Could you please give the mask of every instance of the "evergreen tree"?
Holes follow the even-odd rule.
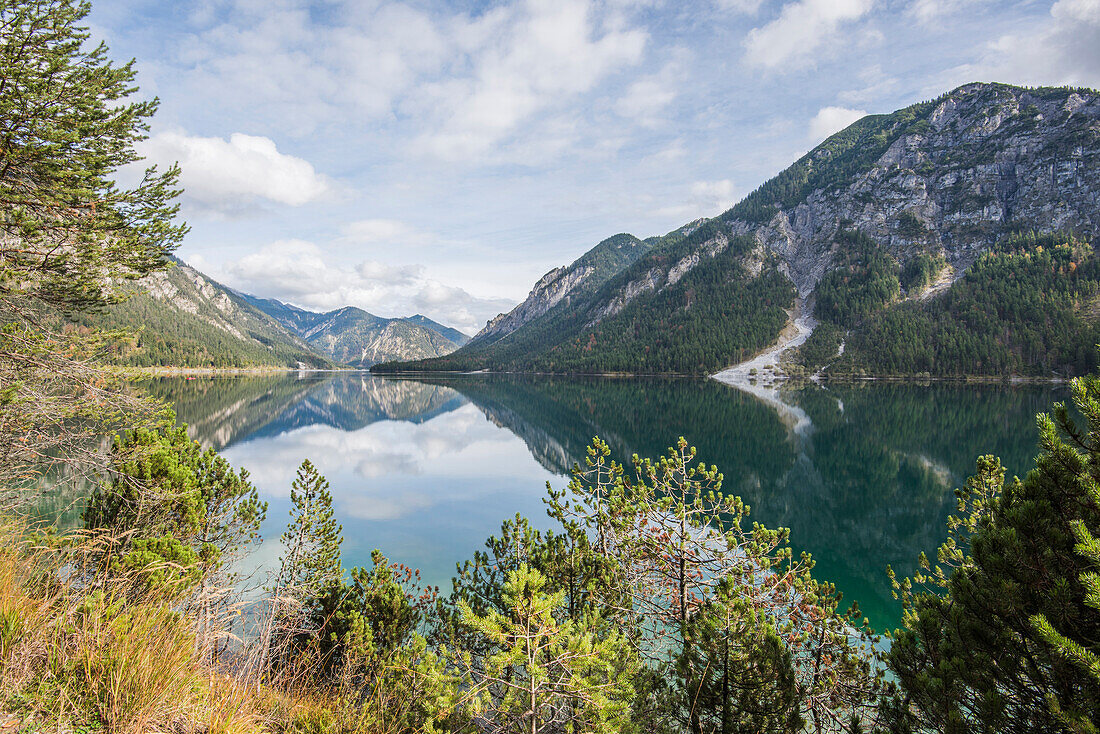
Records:
[[[505,614],[493,610],[483,617],[459,600],[463,623],[474,629],[488,643],[489,653],[475,665],[467,654],[462,658],[472,690],[474,716],[485,719],[488,731],[521,734],[540,734],[544,732],[577,731],[607,734],[632,731],[631,714],[638,660],[623,636],[612,630],[597,634],[598,621],[589,618],[578,623],[571,620],[562,621],[564,592],[548,593],[546,577],[524,564],[510,573],[502,589]]]
[[[150,167],[134,188],[121,187],[115,182],[118,169],[140,161],[133,146],[144,137],[157,101],[131,101],[136,91],[134,64],[113,65],[103,44],[90,47],[88,30],[80,24],[89,12],[89,3],[76,0],[0,0],[0,213],[0,481],[32,480],[43,463],[102,457],[89,442],[103,432],[138,424],[151,406],[123,393],[117,377],[92,366],[108,347],[109,339],[58,330],[56,313],[100,308],[119,299],[122,284],[160,267],[187,229],[175,223],[178,168],[162,172]]]
[[[603,611],[632,636],[632,642],[658,670],[671,655],[666,708],[657,719],[675,718],[686,731],[704,732],[714,723],[704,718],[742,705],[757,706],[761,717],[748,716],[749,725],[790,725],[804,718],[817,732],[841,730],[853,715],[865,711],[876,697],[879,683],[872,669],[869,647],[875,641],[855,607],[843,614],[835,588],[812,578],[813,561],[806,554],[795,560],[787,543],[788,532],[747,523],[749,509],[740,498],[721,494],[722,476],[715,467],[695,463],[696,451],[682,438],[657,461],[633,457],[636,480],[626,481],[621,467],[611,460],[609,446],[597,438],[588,449],[585,468],[577,467],[567,492],[551,491],[550,514],[585,528],[611,556],[597,588]],[[746,655],[725,664],[748,671],[768,670],[778,687],[749,703],[752,694],[733,687],[717,688],[726,698],[715,699],[713,636],[706,631],[720,608],[727,617],[724,624],[745,632]],[[783,702],[793,692],[795,709],[787,719]],[[782,684],[784,665],[790,665],[790,685]],[[709,710],[699,705],[700,697],[707,699]],[[727,714],[727,726],[737,720]]]
[[[739,593],[735,584],[723,583],[716,590],[713,600],[698,610],[687,624],[687,634],[695,643],[682,651],[674,667],[680,677],[686,678],[688,671],[698,671],[699,684],[697,690],[674,696],[669,705],[683,725],[691,721],[693,712],[697,713],[701,730],[707,734],[776,734],[802,731],[805,723],[800,715],[800,696],[792,656],[771,619]]]
[[[290,496],[292,507],[290,511],[291,520],[281,538],[284,554],[277,583],[280,588],[299,590],[305,599],[316,595],[322,587],[341,578],[340,546],[342,542],[342,526],[336,523],[328,482],[307,459],[298,467],[296,479],[292,484]]]
[[[1097,592],[1095,538],[1100,529],[1100,408],[1098,379],[1089,377],[1073,381],[1073,401],[1087,423],[1082,429],[1072,420],[1064,403],[1039,418],[1040,450],[1035,469],[1023,480],[1004,481],[1004,468],[991,455],[978,460],[978,472],[959,493],[959,514],[949,520],[950,536],[933,563],[922,557],[923,574],[896,584],[907,608],[901,628],[886,659],[901,688],[885,707],[893,731],[982,732],[1088,732],[1100,725],[1100,681],[1095,663],[1100,652],[1100,611]]]
[[[357,705],[363,730],[385,732],[432,731],[434,723],[454,716],[456,694],[452,676],[445,671],[443,660],[430,649],[418,630],[437,604],[438,590],[420,585],[419,572],[400,564],[391,564],[380,551],[374,550],[371,568],[352,568],[348,581],[340,578],[327,584],[314,604],[310,604],[309,628],[320,632],[298,646],[308,670],[324,686]]]
[[[138,429],[116,439],[111,450],[113,477],[92,492],[82,518],[91,535],[104,539],[101,562],[106,572],[137,572],[143,588],[157,585],[174,594],[185,593],[223,569],[234,554],[259,537],[259,528],[267,509],[245,470],[235,471],[224,458],[187,437],[185,426],[166,426],[156,430]]]
[[[293,636],[308,636],[316,631],[308,627],[307,620],[311,617],[310,606],[317,604],[321,592],[326,586],[340,582],[342,575],[340,550],[342,526],[336,523],[328,483],[307,458],[299,467],[291,489],[290,522],[281,537],[283,551],[279,570],[271,589],[272,609],[267,625],[267,641],[264,654],[273,656],[270,664],[279,670]]]

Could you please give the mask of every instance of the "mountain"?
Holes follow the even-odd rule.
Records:
[[[968,84],[938,98],[888,114],[866,116],[818,146],[725,213],[643,242],[624,234],[601,243],[570,266],[547,273],[518,308],[491,321],[467,346],[444,358],[375,366],[374,370],[500,370],[566,372],[709,373],[745,359],[776,341],[797,303],[823,322],[802,349],[807,367],[882,374],[1072,374],[1095,367],[1100,307],[1100,266],[1089,245],[1100,224],[1100,93],[1086,89],[1050,88],[1027,89],[1000,84]],[[630,243],[629,255],[609,246],[612,242]],[[585,258],[601,261],[586,277]]]
[[[74,320],[83,326],[125,330],[137,333],[135,347],[115,356],[119,362],[136,366],[153,366],[235,368],[271,367],[306,368],[325,368],[334,366],[331,360],[316,353],[310,345],[237,293],[178,260],[174,260],[171,267],[148,276],[139,282],[128,299],[99,313],[75,316]]]
[[[461,347],[470,341],[470,337],[457,329],[445,326],[423,315],[417,314],[403,320],[434,330],[445,338]]]
[[[96,313],[71,317],[81,327],[125,330],[136,334],[136,343],[113,356],[117,362],[134,366],[321,369],[344,365],[367,367],[381,360],[415,359],[445,355],[469,340],[464,334],[419,315],[406,319],[383,319],[351,306],[327,313],[316,313],[273,299],[260,298],[228,288],[173,257],[172,266],[138,281],[127,300]]]
[[[629,234],[618,234],[601,242],[569,265],[551,270],[537,282],[528,297],[511,311],[493,318],[474,338],[471,349],[483,349],[537,320],[552,321],[542,318],[551,312],[566,312],[573,305],[592,295],[615,274],[633,263],[650,249],[652,241],[644,242]]]
[[[310,312],[274,299],[266,299],[240,294],[251,304],[303,339],[315,350],[339,363],[364,368],[382,361],[420,359],[441,356],[451,353],[467,342],[469,337],[454,329],[446,327],[419,314],[412,317],[389,319],[376,316],[356,307],[347,307],[324,313]]]

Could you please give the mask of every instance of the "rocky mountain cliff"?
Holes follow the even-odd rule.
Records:
[[[339,363],[364,368],[383,361],[419,359],[442,356],[453,352],[468,341],[469,337],[456,330],[442,325],[419,314],[406,318],[389,319],[376,316],[356,307],[347,307],[324,313],[311,312],[273,299],[262,299],[245,295],[247,300],[303,339],[315,350]]]
[[[319,354],[308,344],[234,291],[220,284],[179,260],[175,260],[170,268],[153,274],[142,280],[128,299],[97,314],[89,314],[76,317],[83,325],[137,332],[136,346],[118,357],[121,362],[139,366],[241,368],[264,367],[321,368],[334,366],[331,360]]]
[[[554,269],[544,275],[535,285],[526,299],[511,311],[493,318],[472,340],[476,345],[487,345],[502,338],[546,314],[559,305],[566,309],[594,293],[613,276],[636,261],[650,249],[654,240],[642,241],[630,234],[618,234],[601,242],[571,264]]]
[[[341,365],[367,367],[381,360],[416,359],[446,355],[468,341],[465,335],[419,314],[405,319],[383,319],[352,306],[327,313],[316,313],[273,299],[259,298],[224,286],[175,258],[171,267],[140,280],[128,299],[101,312],[74,317],[82,326],[118,329],[136,333],[136,344],[115,357],[122,363],[139,366],[230,368],[282,367],[298,369],[332,368]]]
[[[1095,91],[1055,89],[1028,90],[1001,85],[973,84],[961,87],[938,101],[914,106],[893,115],[867,117],[825,143],[795,165],[804,170],[806,193],[798,200],[766,185],[723,218],[733,234],[751,233],[759,246],[753,255],[759,259],[774,253],[780,257],[801,295],[808,296],[835,259],[831,237],[842,224],[869,235],[904,266],[916,253],[938,251],[960,274],[1010,226],[1045,232],[1066,230],[1091,238],[1100,227],[1100,96]],[[833,183],[814,179],[836,159],[854,154],[874,161],[849,179]],[[775,208],[766,222],[753,215],[759,206]],[[844,150],[858,141],[870,141],[869,151]]]
[[[928,321],[929,354],[897,359],[893,371],[937,371],[976,372],[1076,370],[1085,363],[1064,353],[1074,349],[1073,339],[1088,340],[1089,300],[1100,282],[1088,245],[1100,226],[1100,93],[1084,89],[1027,89],[998,84],[969,84],[936,99],[888,114],[868,116],[833,136],[722,215],[688,225],[664,237],[647,240],[640,256],[610,264],[600,285],[580,294],[578,263],[541,278],[525,304],[491,322],[467,347],[443,359],[379,369],[606,371],[706,373],[742,360],[774,341],[797,297],[812,307],[820,292],[832,300],[826,319],[839,344],[876,324],[894,317],[893,333],[909,318]],[[1006,288],[987,289],[972,271],[979,259],[1001,257],[992,273],[1007,281],[1027,267],[1037,312],[1057,310],[1059,323],[1072,339],[1035,347],[1032,341],[1056,327],[1037,316],[1005,311]],[[987,359],[975,354],[973,371],[958,365],[963,356],[936,352],[940,344],[996,327],[1005,333],[980,347],[997,353]],[[1036,258],[1055,257],[1048,265],[1062,280],[1040,286]],[[989,308],[999,320],[982,324],[961,312]],[[1022,233],[1059,233],[1057,242],[1019,239]],[[968,289],[966,297],[942,298],[960,283]]]

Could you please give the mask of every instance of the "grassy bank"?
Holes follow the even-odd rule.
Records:
[[[182,606],[134,591],[142,586],[136,575],[129,584],[96,575],[92,559],[111,552],[108,541],[78,535],[58,538],[36,533],[9,516],[0,519],[0,716],[6,730],[55,732],[104,731],[126,734],[149,731],[218,734],[257,732],[358,731],[354,721],[341,721],[341,702],[302,681],[262,681],[248,675],[247,650],[238,645],[234,653],[229,620],[241,617],[239,609],[224,608],[212,618],[198,613],[199,605]]]

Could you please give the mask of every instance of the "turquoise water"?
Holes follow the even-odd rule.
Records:
[[[819,578],[832,581],[881,629],[897,625],[900,611],[890,594],[886,565],[909,574],[920,551],[932,552],[944,538],[944,520],[954,505],[953,489],[964,482],[980,453],[999,454],[1011,473],[1026,474],[1036,449],[1035,415],[1066,396],[1065,388],[1045,386],[869,384],[786,388],[771,402],[706,379],[592,379],[476,375],[428,379],[382,379],[360,373],[244,378],[166,378],[153,382],[153,391],[171,400],[195,438],[222,451],[234,465],[247,468],[270,507],[263,544],[246,563],[262,571],[279,557],[277,538],[287,520],[289,488],[301,459],[309,458],[330,481],[344,536],[344,565],[368,564],[372,548],[381,548],[390,558],[421,569],[425,580],[447,589],[456,563],[470,557],[505,519],[520,513],[545,527],[545,482],[560,486],[594,434],[606,439],[619,458],[659,455],[681,435],[699,448],[699,458],[725,473],[724,491],[742,496],[752,506],[752,518],[770,526],[790,527],[793,547],[814,554]]]

